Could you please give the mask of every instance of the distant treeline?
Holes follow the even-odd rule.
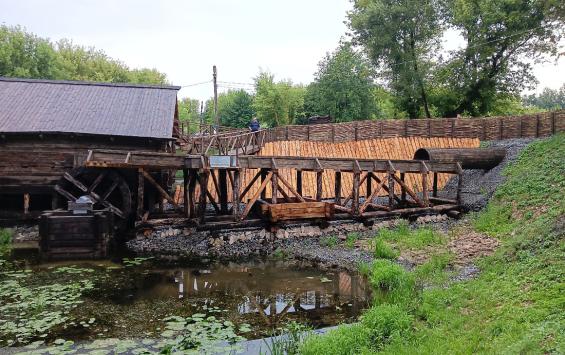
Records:
[[[0,25],[0,76],[60,80],[74,80],[108,82],[118,82],[156,84],[167,84],[167,76],[155,69],[131,69],[119,60],[111,58],[102,51],[91,47],[85,47],[74,44],[69,39],[63,39],[56,42],[35,35],[18,26],[14,27]]]

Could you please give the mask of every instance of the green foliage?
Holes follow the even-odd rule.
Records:
[[[392,0],[355,0],[352,11],[348,13],[349,26],[353,33],[354,40],[364,46],[375,66],[381,69],[397,99],[397,105],[402,111],[406,111],[411,118],[416,118],[423,115],[431,117],[427,94],[428,86],[427,79],[432,68],[432,56],[438,47],[439,39],[441,32],[441,19],[438,1],[428,1],[424,2],[413,0],[399,2]]]
[[[399,253],[392,248],[389,244],[382,240],[378,238],[376,238],[372,240],[372,244],[375,258],[385,259],[389,259],[393,260],[399,257]]]
[[[407,311],[398,305],[392,304],[382,304],[373,307],[362,315],[361,323],[367,330],[374,348],[379,349],[394,339],[401,339],[411,329],[413,318]]]
[[[373,262],[371,274],[369,278],[370,283],[373,288],[387,291],[398,290],[411,290],[414,286],[414,279],[403,267],[389,260],[384,259],[380,259]]]
[[[329,235],[331,236],[327,236],[320,238],[320,245],[332,248],[338,245],[338,238],[334,235]]]
[[[345,242],[346,247],[350,249],[353,249],[355,245],[355,243],[360,237],[358,233],[351,233],[347,235]]]
[[[372,267],[372,263],[369,263],[364,261],[360,261],[357,268],[359,273],[363,276],[368,277],[370,274]]]
[[[0,228],[0,258],[6,253],[10,250],[12,242],[12,231],[8,229],[4,229]],[[0,260],[1,264],[2,260]]]
[[[283,249],[278,248],[272,253],[272,257],[276,259],[283,260],[287,258],[287,254],[286,253]]]
[[[270,339],[265,339],[263,340],[268,351],[265,353],[272,355],[290,355],[299,354],[299,348],[312,334],[312,328],[308,326],[292,321],[283,327],[278,329],[272,333]]]
[[[154,258],[152,257],[136,257],[132,259],[128,258],[124,258],[122,261],[124,265],[124,266],[128,267],[139,266],[141,265],[146,261]]]
[[[540,94],[531,94],[523,97],[522,100],[525,105],[545,110],[554,110],[565,109],[565,84],[563,84],[560,89],[554,90],[549,88],[545,88]]]
[[[52,328],[72,322],[70,312],[82,303],[81,297],[84,292],[93,289],[93,283],[88,280],[82,280],[65,284],[55,283],[48,285],[36,286],[27,282],[32,270],[21,272],[4,273],[0,281],[0,312],[2,316],[0,320],[0,338],[8,342],[4,345],[20,344],[37,337],[46,338]]]
[[[564,36],[565,5],[560,1],[477,0],[420,1],[366,0],[355,0],[353,10],[347,15],[354,42],[363,46],[375,66],[380,69],[386,84],[394,95],[397,109],[405,112],[412,118],[426,116],[472,116],[528,113],[536,110],[521,105],[518,99],[520,92],[535,83],[530,59],[539,59],[545,56],[558,56],[560,39]],[[464,46],[440,56],[442,37],[447,29],[454,30],[461,34]],[[545,109],[559,107],[559,100],[554,93],[547,91],[543,101],[529,98],[529,104]]]
[[[392,229],[386,228],[380,229],[375,239],[376,239],[375,243],[384,242],[390,242],[400,249],[421,249],[428,246],[445,244],[446,238],[440,233],[430,228],[422,227],[412,230],[406,221],[400,221],[396,227]]]
[[[452,261],[454,256],[451,253],[443,252],[438,254],[432,255],[430,259],[425,263],[419,266],[414,270],[414,274],[417,280],[421,283],[430,283],[439,284],[445,281],[448,275],[445,271]]]
[[[498,99],[510,95],[516,96],[529,84],[535,81],[530,63],[524,60],[526,56],[534,58],[544,54],[557,55],[558,48],[556,40],[563,35],[564,6],[562,2],[552,1],[534,1],[526,2],[511,0],[498,1],[482,0],[455,0],[446,2],[445,12],[447,20],[453,28],[460,31],[466,40],[466,45],[463,49],[455,51],[452,58],[445,66],[449,80],[447,85],[456,97],[457,106],[453,112],[467,113],[473,116],[486,114],[495,110]]]
[[[314,82],[308,86],[305,101],[306,110],[309,116],[318,115],[330,115],[334,121],[339,122],[375,118],[378,114],[375,98],[373,94],[374,85],[370,65],[364,57],[353,49],[351,43],[342,43],[332,54],[328,53],[318,65],[318,69]]]
[[[200,101],[195,99],[185,98],[178,101],[178,107],[179,119],[180,121],[188,123],[190,128],[190,132],[196,132],[198,129],[200,121]]]
[[[313,336],[308,338],[300,349],[300,353],[304,355],[342,355],[352,355],[360,354],[370,346],[370,335],[368,329],[360,324],[355,324],[351,325],[345,325],[330,331],[322,336]]]
[[[0,76],[45,79],[93,81],[108,82],[121,82],[155,84],[163,84],[167,83],[166,75],[154,69],[130,69],[123,63],[109,57],[102,51],[75,45],[69,40],[63,39],[56,43],[29,33],[21,27],[11,27],[4,25],[0,25]]]
[[[261,71],[255,79],[255,98],[252,106],[259,120],[263,126],[272,127],[291,124],[298,120],[304,116],[304,97],[307,90],[302,86],[294,86],[291,80],[286,80],[275,82],[273,74]]]
[[[231,321],[223,321],[212,315],[198,313],[185,318],[176,316],[165,319],[167,323],[166,329],[162,334],[163,337],[171,339],[161,352],[163,354],[170,354],[190,351],[200,353],[228,354],[236,351],[240,348],[235,343],[245,340],[245,338],[236,334],[236,327]],[[249,331],[249,325],[241,325],[239,331]],[[227,342],[227,346],[221,342]]]
[[[226,126],[243,128],[247,128],[250,121],[255,114],[253,107],[253,96],[244,90],[231,90],[225,93],[220,94],[218,100],[218,112],[220,120],[220,124]]]

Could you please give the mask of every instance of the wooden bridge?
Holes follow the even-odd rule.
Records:
[[[169,202],[177,213],[202,225],[243,224],[250,220],[264,220],[274,223],[287,220],[320,219],[362,219],[413,214],[444,212],[457,209],[460,201],[462,169],[458,162],[430,162],[411,160],[397,160],[307,157],[256,156],[251,155],[231,156],[214,156],[194,155],[182,156],[159,153],[143,153],[101,150],[90,150],[82,163],[84,167],[102,169],[125,169],[137,173],[136,215],[138,219],[147,219],[151,207],[145,199],[146,185],[157,190],[160,196]],[[170,169],[183,171],[183,201],[180,205],[157,181],[154,172]],[[437,174],[459,175],[459,187],[453,196],[438,196]],[[307,173],[314,173],[316,177],[316,192],[313,197],[303,193],[303,175]],[[323,199],[324,173],[333,175],[334,187],[334,199]],[[407,175],[418,176],[424,189],[419,193],[406,182]],[[351,190],[343,192],[342,179],[345,174],[351,174],[353,181]],[[92,189],[77,181],[70,180],[74,188],[88,194]],[[248,170],[256,172],[250,182],[243,184],[241,173]],[[290,170],[296,178],[291,181],[280,174],[281,169]],[[251,193],[251,187],[257,183],[260,187]],[[365,186],[365,194],[360,193],[360,186]],[[216,192],[213,196],[209,188],[210,184]],[[101,197],[97,194],[94,201],[100,201]],[[428,184],[431,179],[431,196]],[[381,196],[383,190],[387,196]]]

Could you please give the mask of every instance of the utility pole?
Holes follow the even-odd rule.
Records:
[[[201,101],[200,110],[200,119],[199,130],[200,134],[202,134],[203,118],[203,107],[204,101]]]
[[[213,67],[213,76],[214,96],[214,118],[216,126],[216,130],[219,130],[220,122],[219,123],[218,109],[218,105],[217,84],[217,69],[215,65]]]

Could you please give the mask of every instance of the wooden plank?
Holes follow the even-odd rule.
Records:
[[[140,168],[138,171],[138,181],[137,202],[137,211],[136,215],[138,219],[141,219],[144,213],[144,181],[143,169]]]
[[[240,218],[242,220],[246,218],[250,211],[254,203],[256,202],[260,195],[262,195],[264,190],[265,189],[268,182],[270,181],[273,174],[272,172],[268,172],[267,176],[264,178],[259,188],[255,193],[251,199],[247,204]]]
[[[151,175],[144,170],[142,168],[141,172],[147,181],[149,181],[157,190],[161,196],[174,206],[177,210],[182,212],[182,209],[166,191],[157,183]]]

